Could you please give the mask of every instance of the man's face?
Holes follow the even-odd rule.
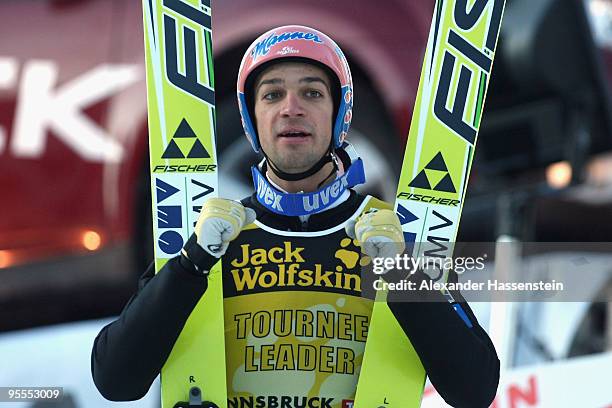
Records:
[[[298,173],[308,170],[322,158],[330,145],[332,130],[333,103],[330,80],[323,70],[313,65],[297,62],[277,63],[265,70],[255,82],[255,114],[259,141],[263,149],[273,163],[283,171],[290,173]]]

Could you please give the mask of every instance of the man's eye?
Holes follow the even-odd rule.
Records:
[[[273,92],[268,92],[263,95],[263,99],[268,100],[273,100],[278,98],[279,96],[280,98],[280,92],[276,91],[271,91]]]

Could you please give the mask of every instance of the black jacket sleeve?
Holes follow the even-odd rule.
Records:
[[[446,402],[453,407],[466,408],[481,408],[488,407],[495,397],[499,380],[500,363],[493,344],[487,334],[479,324],[471,309],[459,292],[451,292],[460,307],[465,313],[464,318],[468,319],[471,327],[467,323],[439,291],[435,290],[427,293],[423,299],[407,299],[391,291],[388,300],[389,307],[413,345],[433,385]],[[413,276],[418,287],[423,279],[429,279],[424,273],[418,272]]]
[[[140,399],[144,396],[159,373],[191,312],[207,288],[207,278],[194,270],[182,256],[169,260],[158,274],[154,274],[154,265],[150,266],[140,279],[138,292],[131,298],[117,320],[104,327],[95,339],[91,357],[91,366],[94,383],[100,392],[106,399],[114,401],[128,401]]]

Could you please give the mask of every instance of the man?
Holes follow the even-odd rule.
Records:
[[[320,405],[340,407],[341,401],[354,399],[373,301],[362,296],[362,266],[370,257],[392,256],[405,250],[399,220],[384,202],[357,194],[351,187],[364,181],[362,162],[345,142],[351,118],[353,101],[351,72],[343,53],[331,39],[317,30],[300,26],[284,26],[265,33],[252,44],[243,58],[238,79],[238,99],[247,139],[265,159],[252,170],[257,192],[240,202],[212,198],[204,204],[193,235],[178,258],[170,260],[156,276],[152,265],[141,278],[138,293],[130,300],[118,320],[103,328],[95,342],[92,354],[92,374],[97,387],[107,399],[122,401],[142,398],[160,371],[189,315],[207,287],[207,273],[221,257],[223,274],[228,400],[233,401],[245,396],[290,396],[293,406],[305,406],[309,398],[319,398]],[[450,405],[462,407],[486,407],[493,400],[499,377],[499,363],[493,345],[465,302],[468,325],[440,295],[440,302],[397,302],[388,304],[418,354],[434,386]],[[423,273],[416,273],[413,279],[427,279]]]

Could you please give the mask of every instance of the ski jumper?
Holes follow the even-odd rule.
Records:
[[[242,201],[257,212],[257,221],[249,226],[232,242],[222,259],[223,270],[228,407],[341,407],[353,400],[373,302],[361,296],[362,275],[367,258],[344,232],[344,223],[369,208],[389,208],[387,203],[360,195],[351,190],[349,198],[339,206],[311,215],[306,222],[299,217],[278,215],[260,205],[254,195]],[[103,328],[95,341],[92,353],[92,372],[95,384],[106,399],[124,401],[142,398],[159,372],[191,311],[206,289],[206,278],[181,258],[173,258],[156,276],[151,266],[141,279],[138,293],[132,297],[117,320]],[[484,407],[496,390],[499,377],[499,361],[489,337],[479,325],[467,303],[461,303],[472,324],[470,329],[441,295],[439,302],[403,302],[389,303],[390,308],[413,345],[437,391],[453,406]],[[427,279],[423,274],[415,274],[415,279]]]

